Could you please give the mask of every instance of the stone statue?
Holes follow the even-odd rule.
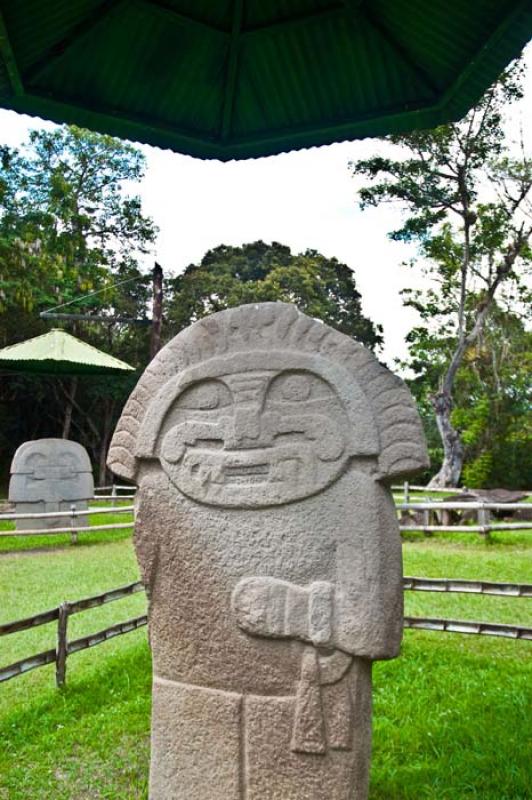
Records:
[[[402,579],[401,546],[390,482],[427,466],[427,455],[420,421],[407,388],[365,348],[285,303],[264,303],[223,311],[196,323],[175,337],[150,364],[126,405],[112,442],[108,464],[116,474],[138,483],[135,546],[149,598],[149,629],[154,665],[150,796],[151,800],[361,800],[367,798],[371,732],[371,663],[398,655],[402,633]]]
[[[47,438],[26,442],[17,449],[11,465],[11,475],[9,487],[9,501],[15,504],[16,513],[48,513],[58,511],[70,511],[72,505],[76,505],[76,510],[87,510],[87,502],[94,496],[94,487],[91,463],[85,448],[78,443],[63,439]],[[17,529],[50,529],[68,527],[70,519],[63,517],[51,517],[39,519],[21,519],[16,522]],[[78,526],[88,525],[85,515],[76,518]]]

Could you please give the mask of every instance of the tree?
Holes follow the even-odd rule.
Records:
[[[521,97],[522,67],[518,62],[502,76],[463,120],[431,130],[387,138],[397,157],[375,157],[351,163],[352,174],[370,179],[360,191],[359,198],[362,209],[388,202],[397,203],[407,212],[402,227],[389,235],[395,240],[417,242],[421,259],[434,288],[408,293],[405,302],[419,311],[427,337],[432,333],[447,343],[439,362],[437,383],[430,398],[443,448],[442,466],[432,480],[433,485],[456,486],[460,478],[464,456],[464,442],[453,420],[454,393],[457,376],[466,356],[480,339],[495,301],[504,292],[517,306],[528,299],[523,279],[524,273],[532,260],[530,242],[532,235],[532,159],[522,150],[515,156],[507,151],[504,116],[509,104]]]
[[[199,263],[188,266],[182,275],[169,282],[167,291],[168,299],[166,307],[167,331],[178,332],[194,321],[214,312],[244,303],[279,301],[294,303],[305,313],[321,320],[372,348],[382,343],[381,329],[362,314],[361,300],[352,271],[345,265],[311,250],[294,256],[288,247],[275,242],[270,245],[260,241],[238,247],[222,245],[208,252]]]
[[[65,303],[82,294],[114,283],[113,272],[135,262],[151,248],[156,233],[153,222],[142,214],[140,198],[125,191],[127,185],[142,178],[146,161],[138,149],[113,138],[93,133],[72,126],[50,131],[32,131],[28,147],[20,151],[2,148],[0,164],[0,299],[5,310],[10,300],[9,288],[16,288],[12,303],[23,301],[24,308]],[[109,303],[109,296],[102,296],[91,302],[104,306]]]
[[[530,408],[530,373],[532,366],[532,334],[521,317],[496,303],[492,307],[477,341],[466,352],[456,376],[453,396],[454,404],[451,422],[460,433],[464,449],[463,484],[469,487],[484,487],[497,486],[527,489],[532,481],[532,416]],[[430,399],[437,389],[441,372],[451,355],[454,347],[454,337],[440,337],[423,327],[412,329],[409,335],[410,357],[406,365],[418,375],[410,384],[425,424],[432,464],[440,466],[443,458],[443,451],[432,411]]]
[[[63,127],[51,131],[32,131],[28,145],[18,150],[3,148],[0,152],[0,347],[44,332],[50,325],[39,318],[39,312],[90,295],[68,311],[146,317],[150,278],[142,273],[141,259],[150,251],[157,233],[153,221],[142,213],[140,198],[133,188],[143,177],[146,162],[140,150],[118,140],[73,127]],[[47,380],[19,376],[4,379],[0,393],[7,452],[26,438],[44,435],[73,435],[89,448],[95,462],[100,464],[100,478],[105,479],[105,454],[109,431],[130,389],[130,380],[99,377],[65,380]],[[148,359],[148,330],[111,324],[66,324],[77,336],[142,368]],[[26,402],[26,393],[41,398],[37,418]],[[9,408],[26,409],[27,413],[10,415]]]

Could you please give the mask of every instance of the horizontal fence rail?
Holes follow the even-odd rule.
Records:
[[[112,485],[108,485],[95,487],[95,491],[108,491],[115,492],[124,490],[125,491],[135,491],[135,486],[131,485],[110,484]]]
[[[0,670],[0,682],[5,681],[34,669],[40,667],[56,662],[57,658],[57,654],[56,647],[17,662],[6,667]]]
[[[435,592],[480,594],[496,596],[532,598],[532,584],[516,584],[482,581],[449,579],[445,578],[429,578],[403,577],[403,586],[404,590]]]
[[[501,512],[524,511],[522,510],[532,511],[532,504],[528,503],[504,503],[470,501],[453,502],[436,500],[434,501],[417,501],[406,503],[396,503],[396,510],[401,511],[427,511],[434,513],[449,511],[492,511]],[[532,524],[532,520],[528,520],[529,524]]]
[[[470,492],[476,490],[466,487],[434,487],[427,485],[426,486],[409,484],[411,483],[407,481],[400,485],[393,485],[391,488],[394,493],[400,492],[411,491],[418,493],[421,492],[427,492],[439,494],[456,494]],[[527,495],[532,495],[532,490],[522,490],[522,494]]]
[[[104,592],[100,594],[69,603],[70,613],[73,614],[125,598],[125,597],[138,592],[144,591],[144,585],[140,580],[121,587]]]
[[[75,509],[66,511],[46,512],[29,512],[25,513],[17,512],[0,513],[0,521],[13,521],[25,519],[34,519],[67,518],[100,514],[108,514],[113,513],[117,514],[124,513],[129,513],[134,511],[134,505],[126,505],[128,506],[106,507],[92,507],[85,509]]]
[[[22,530],[0,531],[0,537],[19,536],[44,536],[68,533],[73,534],[84,533],[108,530],[126,529],[134,527],[134,521],[123,523],[114,523],[101,525],[87,526],[73,526],[50,529],[34,529]]]
[[[431,618],[413,617],[404,617],[404,628],[446,632],[453,633],[487,635],[515,639],[532,640],[532,628],[498,623],[489,623]]]
[[[418,530],[429,533],[442,532],[476,533],[489,534],[490,532],[520,530],[532,530],[532,522],[520,522],[518,523],[505,523],[494,525],[437,525],[418,523],[414,523],[410,525],[400,525],[399,530],[405,532]]]
[[[31,617],[6,623],[0,625],[0,637],[9,634],[26,630],[46,624],[50,623],[58,618],[59,607],[43,612]]]
[[[0,637],[58,621],[57,646],[26,658],[0,669],[0,683],[34,669],[56,662],[56,685],[61,686],[66,682],[66,659],[73,653],[96,646],[110,639],[147,625],[147,616],[143,615],[115,624],[97,632],[69,641],[67,635],[68,617],[145,590],[142,582],[138,581],[88,598],[63,603],[57,607],[30,617],[0,624]],[[403,577],[403,587],[405,591],[414,591],[479,594],[528,598],[532,597],[532,585],[442,578]],[[406,629],[437,631],[453,633],[487,635],[513,639],[532,640],[532,628],[507,624],[406,616],[403,621]]]
[[[104,501],[112,501],[134,499],[136,495],[133,493],[129,494],[112,495],[108,495],[100,494],[102,495],[95,494],[91,500]]]
[[[128,621],[116,624],[96,633],[85,636],[68,643],[67,651],[69,655],[76,652],[95,646],[115,637],[135,630],[143,626],[147,625],[147,614],[142,616],[128,620]]]
[[[427,510],[431,511],[448,510],[478,510],[499,511],[532,510],[532,504],[528,503],[502,503],[475,501],[463,501],[459,502],[441,501],[437,500],[435,501],[418,501],[396,504],[396,510]]]

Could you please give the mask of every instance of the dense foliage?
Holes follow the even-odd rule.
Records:
[[[244,303],[279,301],[294,303],[305,313],[322,321],[373,348],[382,342],[381,332],[362,312],[360,295],[356,288],[353,271],[333,258],[329,259],[312,249],[294,256],[288,247],[275,242],[270,245],[259,241],[239,247],[220,246],[208,252],[199,264],[190,265],[182,274],[170,283],[171,296],[168,302],[168,321],[172,329],[181,330],[192,321],[219,310]]]

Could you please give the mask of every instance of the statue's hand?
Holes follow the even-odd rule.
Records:
[[[333,647],[333,607],[334,587],[330,582],[317,581],[303,587],[281,580],[269,577],[252,577],[243,579],[238,583],[233,593],[232,604],[237,623],[243,630],[252,635],[273,638],[295,638],[322,647]]]

